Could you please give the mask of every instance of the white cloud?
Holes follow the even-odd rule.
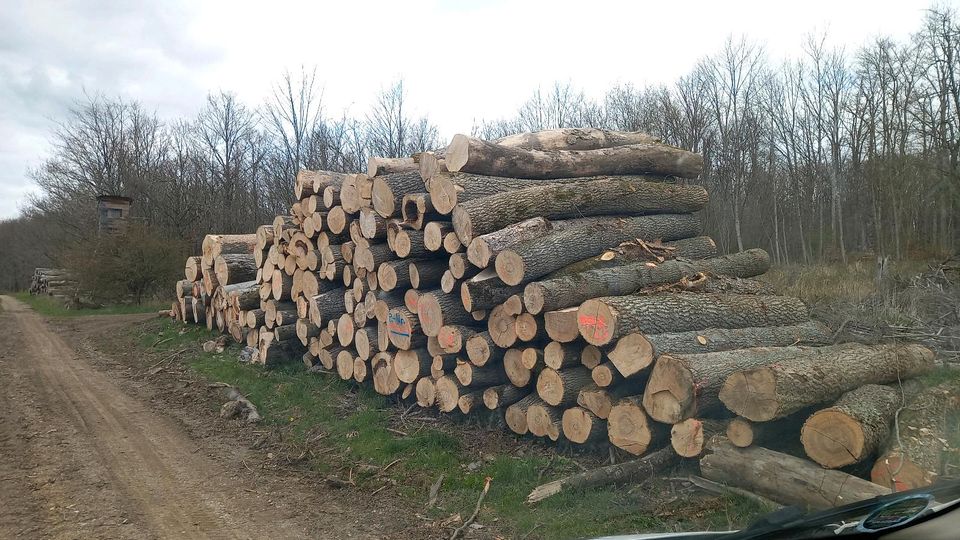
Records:
[[[537,87],[568,80],[595,96],[616,82],[668,83],[689,70],[699,58],[718,49],[728,35],[743,34],[764,45],[772,59],[798,54],[805,34],[828,29],[832,42],[852,49],[881,34],[901,39],[917,29],[928,2],[833,1],[817,0],[790,3],[751,1],[737,2],[693,1],[665,3],[626,1],[403,1],[302,2],[290,0],[243,2],[222,0],[161,2],[22,0],[0,10],[0,217],[13,216],[26,185],[26,169],[37,165],[47,148],[44,139],[71,102],[87,92],[135,98],[164,117],[193,116],[210,90],[236,91],[246,102],[259,105],[282,70],[317,65],[329,115],[346,108],[360,115],[379,88],[402,76],[416,113],[429,114],[445,136],[469,129],[475,119],[508,116]]]

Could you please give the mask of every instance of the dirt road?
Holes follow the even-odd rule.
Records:
[[[357,512],[308,489],[292,485],[273,486],[248,478],[244,471],[213,457],[219,450],[189,436],[183,427],[139,398],[124,392],[116,382],[81,354],[24,304],[4,295],[0,319],[0,419],[0,538],[312,538],[382,537],[375,521],[357,519]]]

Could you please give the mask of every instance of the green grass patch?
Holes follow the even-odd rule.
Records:
[[[150,302],[139,305],[115,305],[96,308],[67,309],[61,301],[49,296],[32,295],[27,292],[19,292],[12,295],[17,299],[29,305],[37,312],[45,316],[54,317],[71,317],[93,315],[113,315],[147,313],[156,312],[165,307],[169,309],[169,302]]]
[[[439,519],[458,512],[464,519],[471,514],[486,477],[493,479],[479,522],[495,526],[508,537],[549,538],[580,538],[598,535],[646,531],[720,529],[741,527],[768,510],[736,497],[707,497],[697,502],[661,497],[666,485],[654,483],[636,487],[627,486],[558,495],[532,507],[523,503],[527,495],[538,484],[579,471],[570,459],[558,456],[553,459],[539,455],[511,455],[514,444],[501,455],[480,456],[470,443],[475,427],[435,427],[430,423],[398,425],[396,419],[403,409],[373,391],[369,385],[352,385],[333,376],[307,373],[299,362],[271,370],[236,362],[239,347],[232,345],[222,354],[200,352],[199,343],[215,336],[204,328],[181,325],[168,320],[145,321],[138,339],[140,348],[162,351],[190,350],[182,357],[189,367],[207,379],[234,385],[256,404],[264,419],[259,429],[281,428],[285,442],[322,453],[308,463],[313,470],[345,479],[351,469],[360,488],[372,490],[384,485],[373,473],[397,459],[386,475],[397,481],[392,492],[426,515]],[[424,510],[430,487],[442,474],[444,478],[436,509]],[[405,435],[389,429],[403,428]]]

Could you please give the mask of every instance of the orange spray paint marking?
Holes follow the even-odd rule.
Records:
[[[585,328],[593,328],[593,338],[599,340],[604,340],[610,337],[610,330],[604,318],[600,316],[580,315],[578,318],[579,325]]]

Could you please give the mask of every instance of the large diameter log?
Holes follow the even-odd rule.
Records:
[[[700,222],[696,216],[688,214],[663,214],[651,216],[619,217],[611,216],[592,219],[584,219],[581,225],[550,233],[542,237],[517,244],[501,252],[494,261],[498,276],[509,285],[515,285],[534,280],[580,259],[602,253],[607,247],[638,238],[670,240],[695,236],[700,233]]]
[[[397,351],[393,358],[394,368],[397,377],[401,382],[408,383],[414,383],[419,378],[430,374],[433,358],[428,353],[426,349],[417,349],[413,350],[405,350]]]
[[[923,390],[900,411],[896,426],[898,430],[885,443],[871,471],[871,481],[900,491],[931,485],[943,472],[943,466],[948,448],[948,415],[960,407],[960,383],[955,379]]]
[[[256,248],[257,242],[257,234],[211,234],[205,236],[202,242],[201,248],[202,258],[202,264],[206,266],[213,266],[216,257],[223,254],[253,254]]]
[[[703,169],[703,158],[698,154],[659,143],[646,143],[591,150],[564,150],[546,151],[517,149],[459,134],[453,138],[445,153],[445,164],[448,170],[522,178],[535,178],[542,179],[602,175],[654,174],[687,178],[697,178]]]
[[[578,308],[567,308],[569,309],[551,311],[544,313],[544,324],[546,333],[551,340],[561,343],[570,343],[580,338],[579,331],[577,324],[577,314]]]
[[[833,406],[818,411],[808,417],[801,430],[801,442],[808,457],[827,468],[838,468],[860,462],[873,455],[889,437],[891,422],[898,409],[908,401],[917,390],[916,384],[908,384],[906,389],[893,385],[868,384],[842,394]]]
[[[694,212],[703,208],[709,199],[705,190],[699,186],[658,183],[626,177],[598,180],[593,180],[570,184],[547,184],[499,194],[458,204],[453,212],[452,221],[458,237],[466,246],[477,236],[499,230],[506,226],[539,216],[550,219],[558,219],[600,215],[632,215]]]
[[[639,262],[616,267],[593,270],[558,278],[526,284],[524,291],[524,305],[529,312],[534,314],[578,305],[592,298],[628,295],[644,287],[657,284],[678,283],[685,279],[693,279],[702,274],[709,274],[745,278],[763,274],[769,269],[770,263],[769,255],[762,249],[752,249],[739,253],[697,261],[671,260],[658,264],[650,262]]]
[[[423,182],[411,159],[410,163],[411,167],[407,171],[373,177],[371,198],[372,206],[381,217],[387,218],[399,215],[403,196],[409,193],[422,192],[424,188]]]
[[[613,131],[594,128],[562,128],[541,131],[520,133],[503,137],[494,141],[498,145],[522,149],[547,151],[556,150],[591,150],[636,144],[645,144],[660,143],[659,139],[651,135],[640,132]]]
[[[833,333],[821,323],[811,320],[796,325],[763,327],[735,328],[716,328],[674,333],[650,334],[632,333],[618,339],[613,348],[607,351],[607,355],[622,376],[629,377],[644,370],[659,356],[670,353],[679,354],[694,354],[723,351],[761,346],[776,347],[795,345],[823,345],[833,343]]]
[[[750,420],[766,421],[785,416],[806,406],[835,399],[845,392],[864,384],[882,384],[918,376],[934,369],[934,352],[919,345],[874,345],[846,344],[819,348],[796,348],[795,353],[781,359],[775,364],[766,364],[750,369],[739,370],[727,377],[719,394],[720,400],[732,411]],[[768,352],[760,352],[759,357],[769,356]]]
[[[666,447],[641,458],[578,473],[574,475],[537,486],[527,497],[527,503],[535,503],[562,492],[581,490],[589,488],[621,483],[639,483],[667,469],[679,461],[679,457],[671,448]]]
[[[421,333],[421,322],[419,317],[404,307],[399,306],[389,310],[386,323],[390,343],[399,349],[408,350],[424,345],[426,341],[426,337]]]
[[[647,296],[617,296],[596,298],[583,302],[578,311],[578,326],[581,336],[590,343],[599,346],[606,345],[630,333],[652,333],[680,332],[709,328],[736,328],[789,325],[809,320],[807,308],[800,299],[784,296],[732,295],[724,294],[689,294],[679,293]]]
[[[451,213],[456,205],[460,203],[509,191],[521,189],[542,184],[543,180],[535,180],[461,173],[451,173],[444,170],[433,174],[427,186],[434,209],[441,215],[447,215]],[[553,179],[550,183],[571,183],[585,180],[579,177],[569,179]],[[651,181],[657,180],[651,177]]]
[[[257,269],[253,254],[224,254],[216,257],[214,264],[214,271],[221,286],[231,284],[255,280]]]
[[[720,441],[710,447],[710,452],[700,460],[701,473],[705,478],[747,490],[785,505],[798,505],[814,511],[853,503],[890,493],[889,489],[840,471],[825,469],[810,461],[760,447],[738,448],[726,441]]]
[[[629,396],[622,399],[611,408],[607,417],[608,425],[608,437],[611,444],[633,455],[642,455],[653,445],[665,440],[667,436],[667,430],[666,426],[656,424],[650,420],[641,404],[641,396]]]

